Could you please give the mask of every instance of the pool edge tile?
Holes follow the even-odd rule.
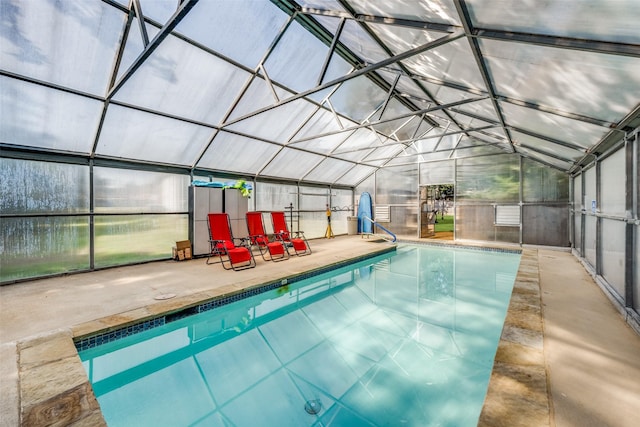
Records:
[[[528,427],[532,425],[543,427],[551,425],[551,408],[548,387],[548,376],[544,354],[542,307],[540,291],[538,255],[536,249],[523,249],[522,255],[503,329],[478,426]]]
[[[57,331],[48,335],[18,342],[18,365],[21,426],[49,425],[54,426],[75,425],[107,426],[103,416],[71,337],[71,330]]]
[[[230,285],[214,290],[206,291],[162,301],[140,308],[91,321],[72,327],[74,343],[78,351],[84,350],[146,330],[191,315],[274,289],[283,286],[283,279],[289,284],[355,263],[389,253],[396,250],[396,246],[390,246],[351,258],[343,259],[298,272],[291,272],[285,276],[280,275],[268,278],[263,282],[257,284],[250,281]]]

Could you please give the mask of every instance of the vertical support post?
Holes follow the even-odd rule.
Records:
[[[417,230],[417,238],[421,238],[422,236],[422,202],[421,194],[422,192],[422,187],[420,184],[420,179],[419,177],[419,181],[417,193],[417,221],[418,225]]]
[[[454,169],[453,173],[454,179],[454,185],[453,208],[453,215],[454,219],[453,220],[454,224],[453,239],[455,242],[457,233],[456,234],[457,224],[457,220],[456,222],[458,206],[457,205],[457,159],[454,159]]]
[[[570,176],[569,179],[569,237],[570,247],[575,248],[575,195],[575,177]]]
[[[251,198],[252,197],[249,197],[250,199],[249,204],[250,202],[250,210],[255,211],[257,207],[257,202],[256,197]],[[255,195],[255,191],[257,187],[257,182],[255,176],[252,180],[252,187]]]
[[[301,209],[301,195],[300,184],[298,183],[296,184],[297,194],[297,207],[298,205],[297,212],[298,210],[297,219],[297,227],[293,228],[290,229],[293,230],[299,230],[301,229],[300,225]]]
[[[635,180],[633,184],[635,187],[633,202],[633,218],[635,219],[636,225],[633,235],[634,235],[632,253],[637,254],[640,252],[640,126],[634,130],[634,138],[633,149],[634,153],[633,158],[633,176]],[[640,266],[636,265],[640,262],[640,257],[636,256],[632,263],[632,283],[638,287],[638,291],[640,294],[640,276],[637,274],[640,270]],[[632,306],[636,313],[640,314],[640,299],[632,298]]]
[[[625,227],[625,290],[624,295],[626,308],[634,308],[634,296],[635,252],[635,247],[637,243],[634,240],[635,228],[636,228],[635,221],[638,217],[638,182],[637,175],[638,171],[637,156],[637,131],[633,139],[627,134],[625,137],[625,208],[627,220]]]
[[[601,205],[601,196],[602,192],[601,187],[602,180],[601,173],[602,166],[600,160],[596,159],[595,162],[596,184],[596,249],[596,264],[595,268],[597,276],[601,276],[603,271],[602,250],[603,243],[602,238],[602,219],[600,215]]]
[[[586,191],[585,186],[586,186],[586,182],[584,170],[581,170],[581,207],[580,224],[581,230],[580,253],[581,257],[585,259],[585,239],[586,219],[585,196]]]
[[[519,155],[519,207],[520,215],[519,238],[519,244],[522,245],[523,243],[523,213],[523,175],[524,177],[523,170],[523,158]]]
[[[89,230],[89,269],[94,271],[95,265],[95,222],[94,215],[95,211],[94,194],[94,161],[92,157],[89,161]]]
[[[192,255],[196,255],[198,253],[196,249],[195,224],[195,201],[196,197],[195,193],[197,188],[190,183],[188,187],[188,237],[191,243],[192,247]]]
[[[417,224],[418,224],[416,232],[416,236],[418,239],[421,238],[422,222],[421,199],[421,185],[422,177],[421,170],[424,164],[418,163],[418,177],[417,200]],[[416,130],[417,132],[417,127]]]
[[[296,230],[297,229],[293,227],[293,204],[291,201],[290,204],[288,208],[289,210],[289,230],[294,231],[292,230]]]

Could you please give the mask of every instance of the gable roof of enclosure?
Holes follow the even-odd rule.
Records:
[[[516,153],[564,171],[575,170],[640,124],[640,3],[636,0],[554,0],[513,2],[509,0],[310,0],[216,0],[88,0],[77,2],[3,0],[0,4],[0,144],[4,151],[55,153],[90,159],[112,159],[239,175],[354,186],[381,167],[502,153]]]

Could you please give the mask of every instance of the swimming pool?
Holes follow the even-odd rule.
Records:
[[[472,249],[399,244],[397,251],[323,274],[92,348],[79,352],[108,426],[152,425],[185,426],[476,426],[480,415],[500,335],[521,255]]]

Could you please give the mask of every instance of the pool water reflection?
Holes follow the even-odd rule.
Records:
[[[473,426],[477,425],[521,255],[468,249],[401,244],[395,253],[384,255],[183,319],[79,353],[109,426],[398,426]]]

